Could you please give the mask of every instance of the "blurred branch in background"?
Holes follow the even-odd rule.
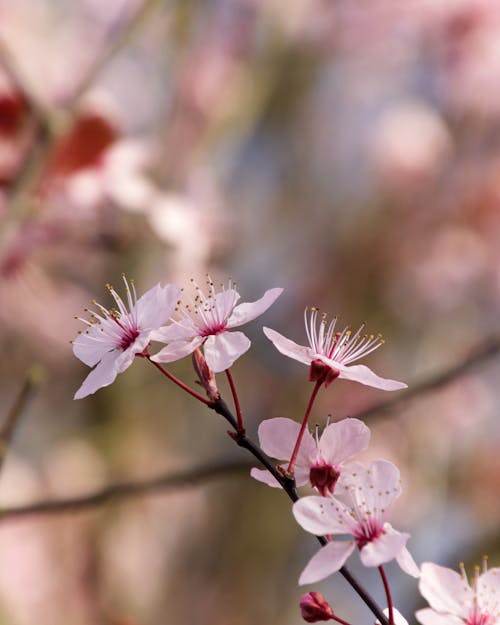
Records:
[[[460,363],[442,372],[432,376],[412,386],[405,391],[386,401],[377,404],[352,416],[364,420],[370,419],[384,415],[391,412],[402,405],[421,396],[439,389],[444,386],[467,374],[476,367],[499,355],[500,351],[500,335],[495,335],[486,340],[480,345],[475,347],[468,356]]]
[[[27,516],[75,512],[93,508],[116,500],[138,496],[154,492],[167,492],[198,485],[210,480],[228,476],[233,476],[248,472],[253,464],[243,461],[208,465],[173,474],[164,474],[145,480],[114,483],[89,495],[64,499],[43,500],[26,505],[0,509],[0,521]],[[500,352],[500,336],[493,336],[481,345],[475,348],[464,361],[446,370],[419,383],[391,400],[377,404],[354,416],[361,419],[369,419],[386,414],[406,403],[438,389],[469,373],[474,368],[497,356]],[[13,429],[22,411],[36,386],[36,375],[30,374],[0,432],[2,454],[0,458],[1,462]]]
[[[44,381],[44,373],[41,367],[35,365],[27,372],[25,380],[6,417],[0,427],[0,471],[1,469],[15,429],[25,411],[28,404]]]
[[[150,493],[176,491],[183,488],[188,488],[213,479],[248,473],[253,464],[245,461],[237,461],[233,462],[209,465],[176,473],[163,474],[150,479],[116,483],[85,496],[64,499],[44,500],[22,506],[0,509],[0,522],[11,519],[28,516],[72,512],[78,512],[121,499],[144,495]]]

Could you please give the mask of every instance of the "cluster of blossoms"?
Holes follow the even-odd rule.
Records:
[[[75,355],[93,369],[74,396],[82,398],[109,384],[138,357],[146,358],[180,386],[227,418],[236,430],[231,434],[260,460],[267,469],[252,468],[251,477],[272,487],[284,488],[294,501],[293,515],[301,527],[319,538],[322,546],[302,571],[298,584],[315,583],[342,569],[350,555],[357,550],[364,566],[378,568],[383,582],[388,606],[385,619],[389,625],[407,625],[406,620],[394,607],[383,564],[395,559],[405,573],[420,579],[420,591],[431,607],[417,611],[417,618],[422,625],[500,625],[500,569],[477,571],[471,587],[465,575],[427,562],[419,569],[406,546],[410,534],[395,530],[388,520],[392,506],[401,493],[399,468],[387,460],[374,460],[367,466],[353,459],[368,447],[371,431],[360,419],[350,418],[327,424],[320,435],[318,426],[313,435],[307,426],[315,399],[321,387],[328,387],[336,378],[354,381],[386,391],[395,391],[407,387],[404,383],[380,377],[366,366],[353,363],[380,347],[384,341],[380,335],[363,335],[363,325],[354,333],[347,327],[338,331],[336,318],[330,322],[314,308],[304,313],[308,345],[302,346],[271,329],[264,327],[264,333],[281,353],[308,366],[314,387],[301,424],[289,418],[272,418],[263,421],[258,428],[259,448],[246,439],[237,393],[229,369],[250,347],[250,341],[243,332],[234,330],[265,312],[283,292],[281,288],[268,289],[261,298],[251,303],[239,303],[240,296],[232,280],[218,290],[208,277],[208,294],[193,282],[194,296],[187,296],[175,285],[157,285],[138,298],[133,284],[124,279],[126,302],[111,285],[107,287],[117,306],[109,310],[95,301],[89,320],[81,319],[87,326],[72,343]],[[334,620],[344,625],[350,625],[337,616],[322,594],[312,591],[301,597],[301,613],[306,622]],[[208,396],[207,400],[179,381],[160,364],[172,362],[193,354],[193,365]],[[224,371],[228,375],[238,419],[229,416],[217,390],[215,374]],[[318,493],[298,498],[295,488],[311,486]],[[150,354],[151,342],[164,344],[154,355]],[[270,458],[284,462],[274,468]]]

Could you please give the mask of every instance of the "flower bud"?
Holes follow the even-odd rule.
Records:
[[[192,355],[193,366],[199,378],[198,382],[205,390],[209,399],[213,402],[221,398],[216,383],[215,374],[209,367],[201,350],[197,348]]]
[[[311,623],[330,620],[334,618],[334,611],[321,593],[313,591],[303,595],[300,601],[300,606],[302,617],[305,621]]]

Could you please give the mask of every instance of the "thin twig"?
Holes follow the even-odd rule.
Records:
[[[26,374],[26,378],[7,415],[0,427],[0,469],[1,469],[15,429],[21,418],[28,404],[43,381],[43,373],[40,368],[35,366]]]
[[[94,508],[112,501],[140,496],[150,493],[159,492],[165,492],[187,488],[203,483],[209,480],[248,472],[252,465],[247,462],[238,461],[199,467],[174,474],[170,472],[149,479],[114,483],[104,488],[84,496],[61,499],[47,499],[24,505],[0,509],[0,522],[22,517],[77,512]]]
[[[411,400],[439,389],[444,386],[469,373],[473,369],[500,354],[500,336],[493,336],[482,344],[471,351],[470,355],[461,362],[438,374],[427,378],[388,400],[377,404],[352,416],[365,420],[372,419],[392,412],[397,408]]]

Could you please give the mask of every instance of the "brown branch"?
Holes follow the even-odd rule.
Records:
[[[43,372],[39,367],[35,366],[28,371],[24,382],[7,415],[0,427],[0,468],[1,470],[14,431],[28,404],[37,390],[43,382]]]
[[[416,384],[404,391],[383,402],[376,404],[370,408],[361,411],[353,416],[360,419],[367,420],[382,416],[392,412],[396,409],[408,402],[431,392],[435,391],[469,373],[474,369],[500,354],[500,335],[496,335],[491,337],[483,343],[473,349],[469,355],[460,363],[451,367]]]
[[[249,471],[252,465],[248,462],[236,461],[235,462],[211,465],[196,468],[173,474],[169,472],[149,479],[115,483],[84,496],[61,499],[45,499],[30,504],[0,509],[0,522],[24,517],[65,513],[72,513],[90,509],[113,501],[135,497],[157,492],[166,492],[195,486],[203,483],[208,480],[245,473]]]

